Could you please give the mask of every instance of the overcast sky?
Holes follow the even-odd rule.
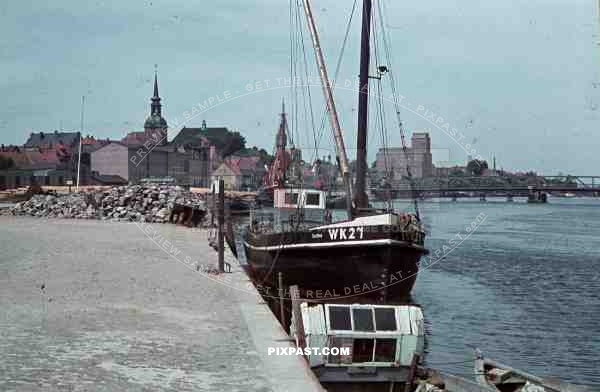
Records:
[[[54,1],[8,0],[0,2],[0,143],[22,145],[31,131],[78,130],[81,95],[86,94],[85,132],[104,138],[119,138],[128,131],[140,130],[149,110],[154,64],[158,64],[160,93],[163,99],[163,113],[169,124],[182,123],[194,107],[212,97],[217,101],[227,92],[233,98],[193,118],[186,126],[199,126],[204,118],[210,126],[225,126],[240,130],[250,143],[272,150],[282,97],[291,95],[285,86],[245,95],[248,84],[269,80],[270,87],[278,87],[278,79],[289,77],[289,4],[288,0],[200,1],[166,0],[99,1],[61,0]],[[600,52],[596,3],[582,0],[509,0],[504,2],[473,0],[431,0],[413,1],[385,0],[398,92],[404,97],[402,115],[408,132],[430,127],[436,161],[463,162],[467,157],[465,143],[488,160],[495,154],[500,167],[551,173],[600,174],[600,77]],[[333,70],[353,0],[312,0],[330,74]],[[335,95],[349,146],[353,144],[356,125],[356,92],[337,88]],[[358,23],[354,23],[340,78],[354,81],[358,72]],[[309,125],[300,128],[300,145],[314,144]],[[463,134],[453,138],[435,127],[445,124]],[[433,124],[419,115],[427,110],[445,121]],[[399,144],[398,131],[390,124],[390,144]],[[369,154],[372,160],[380,141],[372,135]],[[321,91],[316,87],[312,92],[317,108],[322,102]],[[329,148],[329,135],[319,147]]]

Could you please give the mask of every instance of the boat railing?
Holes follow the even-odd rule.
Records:
[[[251,209],[250,216],[251,227],[253,231],[265,233],[274,233],[278,232],[303,230],[323,224],[325,218],[323,213],[317,210],[304,210],[292,209],[286,210],[280,209],[262,210],[257,210]]]

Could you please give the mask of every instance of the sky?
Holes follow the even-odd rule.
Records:
[[[0,2],[0,144],[23,144],[31,132],[80,129],[81,96],[86,95],[84,131],[102,138],[116,139],[131,131],[141,130],[149,108],[155,64],[157,64],[164,116],[170,125],[200,126],[205,119],[208,126],[225,126],[241,132],[250,144],[273,150],[282,98],[291,101],[291,90],[283,81],[290,76],[289,0],[188,1],[178,0],[111,1],[59,0],[48,2],[25,0]],[[495,155],[498,168],[554,174],[600,175],[600,116],[600,54],[597,2],[580,0],[508,0],[500,3],[487,0],[425,0],[417,1],[383,0],[392,53],[392,67],[398,93],[402,98],[401,114],[407,133],[430,128],[435,163],[439,165],[463,164],[469,155],[480,155],[489,162]],[[355,142],[357,95],[352,85],[357,79],[359,64],[359,11],[355,16],[338,81],[349,81],[350,89],[338,84],[335,97],[350,156]],[[311,0],[329,72],[333,74],[353,0]],[[306,117],[298,119],[297,143],[307,152],[314,144],[312,127]],[[400,138],[389,106],[388,144],[400,145]],[[318,85],[311,88],[317,120],[322,117],[322,94]],[[369,140],[369,160],[373,159],[382,142],[373,131]],[[319,146],[319,156],[332,150],[329,127]],[[216,104],[192,117],[193,109],[211,98]],[[317,79],[316,65],[308,76]],[[309,61],[314,64],[313,52],[308,51]]]

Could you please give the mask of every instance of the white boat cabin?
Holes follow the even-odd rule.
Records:
[[[274,208],[287,209],[285,208],[294,209],[298,208],[311,209],[319,209],[324,210],[326,207],[326,195],[324,191],[313,189],[294,189],[278,188],[274,190]]]
[[[311,367],[323,366],[330,367],[409,367],[415,353],[422,355],[424,348],[424,320],[421,308],[413,305],[334,304],[321,304],[310,306],[304,302],[301,307],[303,325],[307,347],[316,348],[347,348],[340,351],[340,355],[321,355],[322,349],[316,354],[311,351],[308,359]],[[292,321],[291,330],[292,334],[297,340],[296,327]]]

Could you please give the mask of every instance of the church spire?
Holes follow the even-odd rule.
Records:
[[[158,98],[159,98],[158,87],[157,76],[157,72],[155,69],[154,91],[154,93],[153,97]]]
[[[158,145],[163,145],[167,144],[167,134],[168,126],[166,121],[162,116],[162,110],[161,99],[159,95],[156,65],[155,66],[155,72],[153,96],[151,98],[151,112],[144,124],[144,128],[145,134],[148,139],[152,139],[156,141]]]
[[[158,89],[157,72],[157,67],[155,64],[155,69],[154,90],[153,96],[151,99],[151,115],[156,115],[161,116],[161,102],[160,104],[161,99],[159,95]]]

